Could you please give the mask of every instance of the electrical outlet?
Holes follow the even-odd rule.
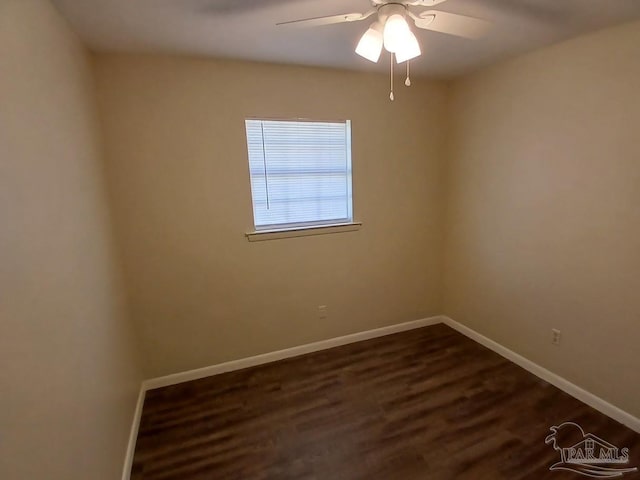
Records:
[[[556,345],[560,345],[561,339],[561,331],[557,329],[552,329],[552,344]]]
[[[318,314],[318,318],[322,319],[327,318],[327,306],[325,305],[319,305],[317,308]]]

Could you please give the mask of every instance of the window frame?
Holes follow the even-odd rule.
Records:
[[[342,119],[294,118],[259,116],[246,116],[243,122],[248,174],[250,186],[253,231],[247,232],[246,235],[250,241],[264,240],[274,238],[284,238],[359,230],[362,224],[354,220],[353,193],[353,166],[351,120]],[[312,123],[326,123],[345,124],[345,141],[347,173],[347,218],[334,219],[303,222],[279,223],[272,224],[256,225],[256,216],[254,207],[253,182],[251,171],[251,164],[247,132],[247,121],[256,121]]]

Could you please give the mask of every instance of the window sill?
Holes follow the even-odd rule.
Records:
[[[362,227],[362,223],[358,222],[351,223],[316,226],[277,230],[269,230],[257,231],[246,233],[247,240],[251,242],[308,236],[329,234],[356,231]]]

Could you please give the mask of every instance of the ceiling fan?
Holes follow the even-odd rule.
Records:
[[[487,32],[490,23],[481,19],[435,10],[412,11],[414,8],[433,7],[447,0],[371,0],[372,9],[364,13],[350,13],[294,20],[276,23],[280,26],[313,27],[341,23],[363,21],[375,15],[375,19],[368,29],[362,36],[355,50],[357,54],[372,62],[377,63],[384,47],[391,55],[391,88],[390,99],[394,101],[393,86],[393,56],[397,63],[407,62],[407,77],[404,85],[410,86],[409,71],[409,60],[421,56],[421,48],[415,35],[411,30],[407,17],[418,28],[471,39],[479,38]]]

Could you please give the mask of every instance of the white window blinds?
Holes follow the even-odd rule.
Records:
[[[246,128],[254,217],[256,230],[265,229],[290,228],[352,222],[351,167],[350,122],[320,122],[247,119]]]

